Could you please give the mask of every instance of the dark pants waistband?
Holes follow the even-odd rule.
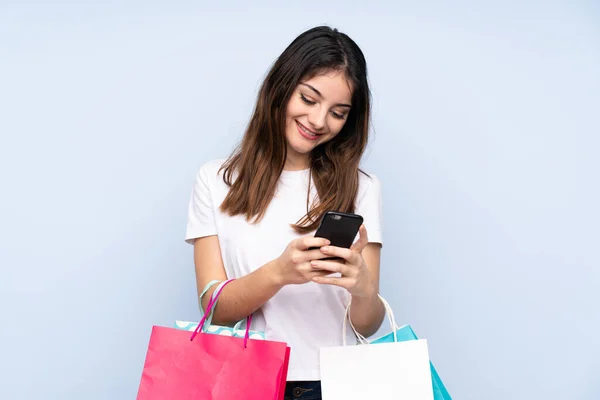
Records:
[[[285,400],[322,400],[321,391],[321,385],[320,381],[291,381],[286,384],[285,396]]]

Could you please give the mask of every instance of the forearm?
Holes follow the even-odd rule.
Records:
[[[283,286],[273,271],[276,261],[272,261],[259,268],[253,272],[240,278],[234,280],[224,287],[218,299],[218,303],[213,313],[212,323],[220,325],[226,325],[234,323],[244,318],[253,313],[257,310],[277,293]],[[203,298],[202,306],[205,310],[211,296],[217,286],[216,284]]]
[[[378,296],[377,292],[374,292],[365,297],[352,296],[352,300],[350,310],[350,319],[357,332],[366,337],[368,337],[376,333],[380,326],[385,316],[385,309],[381,301]]]

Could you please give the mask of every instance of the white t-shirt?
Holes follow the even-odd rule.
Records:
[[[307,193],[310,176],[309,170],[295,171],[283,171],[276,192],[262,220],[255,224],[247,223],[244,216],[232,217],[221,212],[219,208],[229,189],[218,170],[225,160],[214,160],[203,165],[197,175],[190,202],[186,238],[187,243],[193,243],[194,239],[218,234],[222,258],[228,278],[238,278],[248,274],[280,256],[290,241],[304,235],[296,233],[290,226],[306,214],[307,207]],[[268,340],[287,342],[291,349],[288,381],[309,380],[319,380],[319,348],[326,346],[338,346],[342,344],[342,325],[345,309],[351,297],[346,289],[331,285],[322,285],[311,282],[301,285],[286,285],[253,315],[252,329],[264,331]],[[380,183],[375,176],[360,173],[359,188],[355,213],[362,215],[370,242],[382,243]],[[357,343],[350,329],[348,335],[349,344]],[[311,200],[316,191],[311,184]]]

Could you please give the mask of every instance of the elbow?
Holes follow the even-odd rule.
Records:
[[[372,336],[377,333],[377,332],[381,326],[383,321],[383,318],[379,319],[376,319],[365,324],[355,324],[355,328],[357,332],[366,338],[368,338]]]
[[[231,326],[237,322],[237,320],[234,320],[229,317],[222,309],[215,309],[212,314],[212,318],[210,322],[211,325],[230,326]]]
[[[353,325],[355,329],[358,333],[366,338],[370,337],[377,333],[381,326],[385,318],[385,310],[382,304],[381,307],[372,308],[368,311],[360,313],[357,312],[353,313],[351,311],[351,320]]]

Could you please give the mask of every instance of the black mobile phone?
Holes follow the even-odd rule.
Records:
[[[346,248],[350,248],[354,241],[361,225],[363,222],[363,217],[359,215],[350,213],[345,213],[334,211],[327,211],[322,218],[319,226],[315,233],[315,237],[320,237],[328,239],[331,243],[332,246]]]

